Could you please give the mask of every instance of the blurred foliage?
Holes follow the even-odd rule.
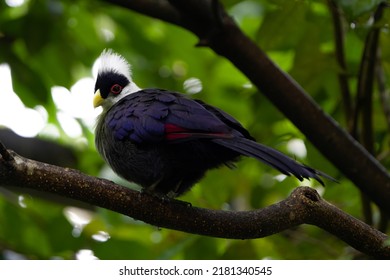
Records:
[[[93,142],[93,132],[77,119],[83,128],[83,136],[76,139],[66,135],[59,125],[51,92],[53,86],[70,87],[83,77],[92,77],[91,69],[94,62],[104,48],[112,48],[126,57],[132,63],[135,82],[142,87],[160,87],[184,92],[184,81],[194,76],[202,82],[202,91],[195,96],[223,109],[239,119],[259,141],[286,152],[289,139],[304,139],[308,156],[300,160],[341,180],[339,185],[328,182],[326,189],[318,188],[327,200],[356,217],[361,217],[360,193],[350,181],[337,172],[311,144],[306,141],[304,136],[251,85],[248,80],[227,61],[206,48],[195,48],[197,38],[185,30],[101,1],[86,1],[33,0],[19,1],[0,1],[0,62],[9,64],[12,72],[13,86],[15,92],[27,107],[43,106],[48,113],[48,124],[57,127],[61,132],[57,137],[41,136],[71,148],[78,157],[78,169],[91,175],[112,177],[95,150]],[[252,240],[229,240],[199,236],[165,229],[160,229],[104,209],[82,210],[31,195],[13,193],[0,188],[0,258],[63,259],[76,258],[82,250],[90,250],[97,258],[104,259],[345,259],[353,258],[353,251],[346,244],[320,229],[310,226],[301,226],[264,239]],[[332,20],[327,1],[254,0],[250,1],[221,1],[247,35],[254,39],[282,69],[288,72],[307,90],[323,109],[345,127],[345,123],[338,80],[339,67],[336,61]],[[194,189],[181,198],[197,206],[218,209],[244,210],[263,207],[284,199],[294,187],[303,184],[291,177],[280,182],[274,178],[278,173],[252,159],[243,159],[235,170],[222,169],[210,172]],[[350,86],[355,96],[358,71],[366,35],[372,27],[370,17],[380,1],[339,0],[345,19],[345,34],[346,56]],[[389,133],[382,109],[382,104],[375,88],[374,102],[375,146],[385,166],[389,168]],[[388,82],[390,79],[390,38],[389,33],[390,11],[385,11],[380,40],[382,63]],[[374,210],[374,221],[378,222],[378,211]],[[91,106],[93,92],[90,88],[91,102],[84,106]],[[303,182],[315,186],[317,182]]]

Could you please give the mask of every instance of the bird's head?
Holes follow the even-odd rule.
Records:
[[[100,57],[100,64],[98,69],[98,73],[95,85],[95,93],[93,101],[94,108],[102,106],[104,110],[108,110],[114,104],[125,96],[140,90],[140,88],[132,81],[130,64],[125,59],[125,58],[109,49],[103,51]]]

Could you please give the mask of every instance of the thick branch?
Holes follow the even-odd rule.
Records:
[[[288,117],[327,158],[342,172],[349,178],[366,194],[383,209],[390,213],[390,175],[384,167],[317,105],[309,95],[290,77],[276,66],[259,47],[246,36],[220,6],[218,1],[212,0],[202,0],[204,9],[200,11],[199,0],[182,1],[178,0],[157,1],[158,3],[163,2],[167,5],[171,3],[171,7],[164,10],[176,10],[175,16],[167,20],[167,13],[159,14],[157,9],[142,3],[148,3],[152,1],[134,0],[130,1],[104,0],[107,2],[117,4],[119,1],[122,6],[132,9],[137,2],[136,11],[148,15],[179,25],[195,33],[199,38],[200,45],[208,46],[218,54],[227,58],[252,81],[273,104]]]
[[[196,234],[218,237],[238,239],[259,238],[271,235],[301,224],[306,223],[318,226],[337,236],[358,250],[376,258],[390,258],[390,246],[384,246],[387,236],[362,222],[348,215],[320,198],[316,191],[307,187],[299,187],[286,199],[280,202],[262,209],[250,211],[228,211],[201,209],[178,201],[164,201],[158,198],[123,187],[106,180],[88,176],[76,170],[51,165],[24,158],[6,149],[0,144],[0,186],[14,186],[52,193],[81,201],[127,215],[133,218],[156,226],[178,230]]]

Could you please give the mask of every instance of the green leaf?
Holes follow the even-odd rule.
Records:
[[[30,64],[25,64],[20,58],[16,57],[12,57],[9,61],[7,61],[10,65],[13,82],[13,88],[16,93],[27,107],[33,107],[37,105],[43,105],[48,103],[48,99],[50,95],[50,90],[42,79],[42,76],[33,69]]]

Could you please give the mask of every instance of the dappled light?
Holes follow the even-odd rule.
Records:
[[[42,106],[34,108],[27,108],[20,99],[17,94],[15,94],[12,87],[11,72],[8,64],[0,64],[0,85],[1,97],[8,102],[0,102],[0,125],[3,125],[11,129],[22,136],[29,137],[33,137],[39,134],[39,133],[43,128],[47,120],[47,112]]]
[[[93,213],[90,212],[86,210],[79,208],[71,207],[67,207],[62,211],[64,211],[64,215],[72,226],[73,226],[72,235],[75,237],[79,237],[83,231],[84,227],[90,223],[93,217]]]
[[[198,93],[202,91],[202,82],[197,78],[191,77],[184,81],[183,84],[184,91],[189,94],[194,94]]]

